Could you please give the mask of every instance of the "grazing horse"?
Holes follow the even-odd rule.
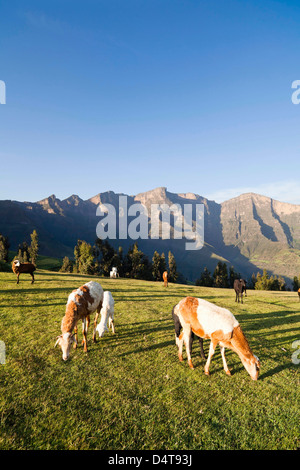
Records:
[[[27,273],[31,275],[32,281],[31,283],[33,284],[34,282],[34,276],[33,272],[36,270],[36,266],[32,263],[22,263],[18,260],[17,259],[13,261],[12,266],[12,270],[17,276],[17,284],[19,284],[19,277],[21,273]]]
[[[166,270],[163,274],[164,287],[168,287],[168,273]]]
[[[235,301],[236,301],[240,302],[239,297],[241,297],[241,303],[243,303],[243,294],[244,292],[246,297],[247,296],[246,289],[246,281],[243,279],[235,279],[234,282],[234,289],[236,293],[236,297]]]
[[[180,340],[180,335],[182,327],[178,316],[175,311],[176,306],[175,305],[172,311],[172,317],[174,322],[175,330],[175,340],[178,347]],[[203,346],[203,338],[199,337],[198,336],[200,347],[200,352],[202,359],[206,359]],[[193,331],[191,331],[191,334],[189,346],[189,350],[190,356],[192,353],[192,346],[195,335]]]

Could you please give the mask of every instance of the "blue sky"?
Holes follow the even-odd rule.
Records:
[[[163,185],[173,192],[194,192],[220,202],[244,192],[254,191],[284,201],[300,204],[300,191],[298,166],[300,145],[300,105],[291,104],[292,82],[300,78],[299,56],[300,46],[300,3],[295,1],[213,0],[48,0],[12,0],[0,3],[0,79],[6,83],[6,105],[0,105],[0,199],[36,201],[54,193],[60,200],[77,193],[83,200],[106,190],[135,194]]]

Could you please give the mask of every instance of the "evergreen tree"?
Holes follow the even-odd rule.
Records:
[[[256,276],[256,280],[255,287],[256,290],[261,290],[262,288],[262,275],[258,272]]]
[[[161,278],[162,280],[163,271],[164,273],[167,269],[166,261],[165,256],[164,252],[163,254],[162,252],[160,259],[160,267]]]
[[[257,280],[255,274],[256,273],[253,273],[249,282],[249,283],[246,284],[249,286],[249,289],[255,289],[255,287]]]
[[[264,268],[263,273],[261,280],[262,289],[265,290],[270,290],[269,287],[271,283],[270,282],[270,277],[266,269],[265,270]],[[271,281],[272,282],[273,278]]]
[[[240,279],[241,278],[241,274],[235,271],[234,267],[232,266],[230,266],[229,270],[228,283],[228,287],[233,288],[234,284],[234,280],[236,279]]]
[[[299,288],[299,281],[297,276],[296,275],[293,279],[293,286],[292,284],[293,291],[297,292]]]
[[[114,249],[106,239],[105,241],[101,241],[97,243],[100,248],[101,254],[100,268],[100,272],[106,276],[110,275],[111,268],[117,264],[116,261],[116,253]]]
[[[200,286],[211,287],[213,286],[214,280],[207,268],[206,266],[199,279],[196,280],[196,286]]]
[[[133,246],[130,246],[127,253],[126,254],[123,258],[123,275],[128,278],[132,277],[131,276],[132,270],[132,258]]]
[[[77,272],[78,274],[79,270],[80,252],[80,245],[82,244],[82,240],[78,240],[77,244],[74,248],[75,266],[73,268],[73,272]]]
[[[123,254],[123,248],[120,246],[117,252],[106,239],[105,241],[98,238],[95,242],[94,248],[95,264],[96,271],[106,276],[109,276],[111,271],[112,267],[117,267],[119,276],[124,276],[126,271],[126,261]]]
[[[279,286],[279,290],[282,291],[286,291],[287,288],[285,280],[280,276],[279,276],[278,280]]]
[[[153,255],[152,262],[152,275],[154,280],[156,281],[160,281],[162,277],[162,275],[160,271],[161,258],[158,252],[156,250]]]
[[[123,247],[121,246],[119,246],[118,251],[119,264],[118,267],[119,276],[122,277],[124,276],[124,264]]]
[[[71,273],[73,270],[73,264],[71,260],[70,260],[67,256],[63,258],[63,263],[61,269],[60,267],[60,272],[66,272]]]
[[[74,249],[75,261],[75,269],[78,273],[87,274],[92,274],[95,272],[94,253],[92,246],[86,242],[78,239],[78,242]]]
[[[93,274],[94,272],[94,259],[93,250],[91,245],[84,241],[83,241],[81,245],[80,246],[80,257],[79,268],[79,272],[85,274]]]
[[[36,231],[37,230],[33,230],[32,234],[30,235],[31,239],[31,244],[29,248],[30,257],[30,261],[34,264],[36,264],[36,260],[37,260],[39,246],[38,239],[38,235]]]
[[[28,262],[30,257],[29,248],[29,247],[26,241],[21,244],[19,244],[17,256],[14,258],[17,259],[23,263]]]
[[[152,280],[152,265],[149,259],[143,252],[138,249],[137,243],[135,243],[130,253],[131,261],[131,273],[130,277],[137,279]]]
[[[177,267],[175,257],[172,253],[173,252],[169,251],[168,256],[169,277],[169,281],[174,283],[177,281],[178,277]]]
[[[8,262],[8,256],[10,244],[9,243],[8,238],[0,234],[0,261]]]
[[[264,268],[262,276],[260,273],[257,273],[257,281],[255,285],[255,289],[258,290],[268,290],[269,282],[269,276],[266,269],[265,270]]]
[[[164,273],[167,269],[166,262],[164,252],[160,255],[156,250],[153,255],[152,262],[152,276],[155,281],[161,281],[162,279],[163,271]],[[175,264],[175,270],[176,268],[176,262]],[[175,257],[174,260],[175,262]],[[173,267],[174,269],[174,264]]]
[[[217,265],[213,274],[214,281],[215,287],[228,287],[228,276],[227,267],[226,263],[222,263],[220,260],[217,264]]]

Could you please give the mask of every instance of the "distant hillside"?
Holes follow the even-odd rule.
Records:
[[[291,278],[300,274],[300,206],[279,202],[267,197],[251,193],[242,195],[220,204],[193,193],[181,194],[171,193],[162,187],[133,196],[128,196],[128,206],[136,202],[142,202],[148,209],[152,203],[178,204],[182,207],[186,204],[204,204],[205,214],[205,245],[200,251],[185,251],[185,240],[138,240],[139,247],[152,258],[154,250],[167,253],[170,249],[175,255],[179,270],[190,280],[194,281],[206,265],[212,272],[220,259],[231,265],[244,276],[249,277],[252,273],[265,268],[271,273]],[[38,202],[0,201],[0,233],[8,236],[13,250],[17,249],[19,243],[25,240],[29,242],[31,230],[36,229],[40,239],[40,254],[54,257],[73,256],[73,250],[78,239],[83,239],[93,244],[96,238],[96,226],[100,219],[96,215],[96,208],[101,203],[109,203],[114,205],[118,214],[119,194],[109,191],[94,196],[87,200],[82,200],[77,194],[61,201],[53,195]],[[134,242],[130,240],[110,241],[116,247],[122,244],[126,248]]]
[[[222,232],[225,246],[236,246],[241,254],[245,256],[251,263],[261,269],[265,268],[270,271],[290,278],[300,273],[300,206],[280,202],[264,196],[248,193],[222,203],[221,216]]]

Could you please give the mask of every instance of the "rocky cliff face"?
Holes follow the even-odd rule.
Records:
[[[290,278],[300,274],[300,206],[275,201],[267,197],[251,193],[242,195],[219,204],[193,193],[179,194],[168,192],[167,188],[161,187],[150,191],[127,197],[128,206],[137,202],[144,204],[150,212],[150,204],[178,204],[183,208],[185,204],[203,204],[205,217],[205,245],[201,250],[191,252],[185,251],[185,240],[138,240],[140,248],[151,257],[155,249],[166,254],[170,250],[174,253],[180,270],[191,280],[195,280],[206,265],[212,272],[219,260],[225,261],[246,276],[265,268],[272,273]],[[30,234],[34,228],[38,231],[40,239],[40,252],[45,255],[62,257],[66,255],[72,256],[74,247],[78,239],[83,239],[93,244],[96,237],[96,226],[99,220],[96,216],[96,209],[99,204],[111,203],[119,214],[119,194],[109,191],[94,196],[87,200],[82,200],[77,194],[61,201],[53,195],[37,202],[0,201],[0,232],[9,237],[12,249],[16,249],[19,243],[25,240],[29,240]],[[134,242],[130,240],[121,241],[117,240],[111,243],[116,247],[122,244],[126,248]]]
[[[239,249],[240,253],[249,259],[249,261],[261,269],[265,268],[277,274],[288,276],[297,275],[300,271],[299,257],[300,237],[300,206],[279,202],[267,197],[251,193],[229,200],[221,204],[221,219],[223,239],[226,246],[235,246]]]

